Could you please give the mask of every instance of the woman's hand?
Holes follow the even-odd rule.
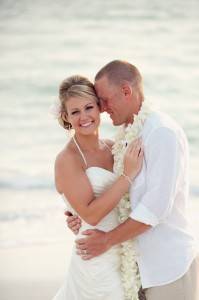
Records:
[[[125,154],[124,159],[124,174],[130,178],[132,181],[137,176],[140,171],[142,167],[144,153],[143,151],[143,147],[141,138],[134,140],[128,147]]]

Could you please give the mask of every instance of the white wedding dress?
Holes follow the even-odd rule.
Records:
[[[90,260],[82,260],[76,253],[76,249],[74,245],[71,260],[65,281],[63,285],[52,300],[124,300],[123,291],[120,275],[120,265],[119,246],[115,246],[105,253],[97,257]],[[115,181],[116,178],[114,173],[105,169],[98,167],[90,167],[86,169],[86,173],[91,183],[96,198]],[[81,232],[87,229],[91,229],[96,228],[105,231],[110,231],[118,225],[118,219],[116,209],[114,209],[99,222],[97,226],[92,226],[83,221],[79,234],[77,235],[77,239],[82,238]],[[65,200],[70,211],[74,212],[66,199]]]

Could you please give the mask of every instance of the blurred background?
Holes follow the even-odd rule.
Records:
[[[199,0],[170,0],[166,1],[152,0],[112,0],[108,1],[68,0],[33,0],[0,0],[0,151],[0,249],[3,254],[4,270],[1,275],[2,281],[9,280],[13,270],[10,265],[16,264],[16,253],[39,247],[45,247],[44,255],[58,244],[64,244],[69,254],[72,238],[66,228],[63,214],[64,206],[54,187],[54,159],[69,137],[49,112],[49,106],[57,99],[59,83],[66,77],[76,73],[88,76],[92,81],[96,72],[108,62],[114,59],[124,59],[136,65],[140,70],[144,78],[145,97],[157,107],[173,116],[186,132],[190,146],[190,213],[195,229],[199,229],[198,215],[199,209],[199,182],[198,178],[199,162],[198,151],[199,141],[198,137],[199,119]],[[115,132],[107,115],[102,114],[101,137],[114,138]],[[9,299],[4,290],[1,300]],[[31,255],[32,262],[38,262],[37,258]],[[30,255],[26,251],[27,261]],[[44,295],[42,299],[49,299]],[[60,264],[63,271],[65,267]],[[60,276],[60,268],[57,272]],[[52,255],[50,261],[54,260]]]

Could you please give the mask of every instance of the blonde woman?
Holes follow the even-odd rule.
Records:
[[[74,135],[66,146],[58,155],[55,164],[55,181],[57,190],[63,197],[68,207],[71,212],[80,216],[82,220],[82,225],[76,239],[81,238],[81,232],[91,228],[99,229],[105,231],[110,231],[118,225],[117,214],[115,208],[121,198],[128,190],[130,185],[141,169],[143,158],[143,152],[140,139],[128,146],[124,160],[124,172],[118,179],[113,172],[113,159],[111,151],[112,142],[108,140],[100,140],[98,133],[100,122],[100,112],[99,101],[95,93],[93,84],[86,78],[79,76],[73,76],[68,78],[61,83],[59,91],[60,109],[60,124],[67,130],[73,128]],[[91,260],[86,260],[89,253],[83,252],[83,259],[77,254],[74,246],[67,276],[63,285],[57,293],[53,300],[124,300],[119,268],[120,266],[119,246],[114,247],[105,253]]]

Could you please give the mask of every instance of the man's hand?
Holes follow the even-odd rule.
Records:
[[[82,234],[87,236],[88,237],[76,240],[76,244],[77,254],[81,256],[82,259],[87,260],[88,260],[95,257],[100,255],[105,252],[111,248],[111,244],[109,242],[108,235],[106,232],[95,229],[93,230],[87,230],[83,232],[82,233]]]
[[[77,235],[79,232],[80,227],[81,229],[81,219],[76,215],[72,215],[71,212],[67,211],[66,210],[64,214],[67,216],[66,223],[67,221],[67,225],[72,232]]]

